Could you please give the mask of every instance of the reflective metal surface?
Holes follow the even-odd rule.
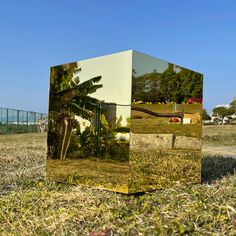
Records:
[[[59,66],[51,68],[50,79],[49,120],[48,145],[47,177],[54,180],[96,187],[124,193],[128,193],[128,182],[130,171],[129,160],[130,118],[131,89],[132,51],[129,51],[120,53]]]
[[[155,58],[137,52],[133,52],[132,95],[131,126],[130,154],[131,176],[129,183],[129,193],[139,192],[156,189],[160,189],[180,184],[190,185],[191,184],[200,183],[201,175],[201,139],[202,127],[201,123],[202,109],[202,84],[203,76],[200,74]]]
[[[132,50],[119,53],[52,67],[50,71],[50,88],[48,126],[48,137],[47,178],[58,181],[95,187],[125,193],[132,193],[158,189],[180,184],[192,184],[200,182],[201,164],[201,146],[202,84],[203,76],[196,72],[180,67],[150,56]]]

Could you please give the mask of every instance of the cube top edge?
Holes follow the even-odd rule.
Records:
[[[203,75],[203,73],[195,70],[193,70],[175,63],[176,62],[172,62],[165,59],[162,59],[158,57],[142,52],[139,51],[134,49],[127,49],[129,50],[117,51],[119,52],[110,53],[102,55],[95,56],[93,57],[80,59],[75,61],[72,61],[60,64],[50,66],[52,67],[56,67],[56,66],[68,64],[76,62],[80,62],[89,60],[102,58],[107,57],[119,55],[124,54],[130,54],[131,58],[132,57],[136,54],[138,56],[143,56],[159,60],[163,62],[169,63],[185,69],[187,69],[198,73],[202,75]]]

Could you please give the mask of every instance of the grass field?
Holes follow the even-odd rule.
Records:
[[[205,133],[203,137],[204,141],[204,143],[211,145],[211,144],[216,145],[232,146],[236,146],[236,125],[225,125],[224,127],[220,126],[204,126]]]
[[[212,149],[212,155],[204,156],[202,163],[202,183],[190,186],[179,184],[168,188],[131,196],[90,188],[42,180],[44,176],[43,167],[45,159],[46,136],[41,134],[0,135],[0,156],[1,160],[0,169],[1,177],[8,176],[8,183],[1,180],[0,213],[0,235],[88,235],[92,236],[127,235],[236,235],[236,172],[236,159],[230,157],[214,154],[214,146],[224,148],[225,143],[232,141],[228,136],[235,137],[234,132],[235,127],[204,127],[204,143]],[[228,143],[228,147],[235,147],[236,143]]]

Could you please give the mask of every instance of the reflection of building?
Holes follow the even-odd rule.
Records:
[[[186,124],[196,124],[201,122],[201,114],[198,112],[194,113],[186,113],[184,114],[183,123]]]

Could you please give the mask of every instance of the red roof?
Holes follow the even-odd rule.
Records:
[[[188,99],[188,103],[202,103],[202,98],[197,97],[193,97]]]

